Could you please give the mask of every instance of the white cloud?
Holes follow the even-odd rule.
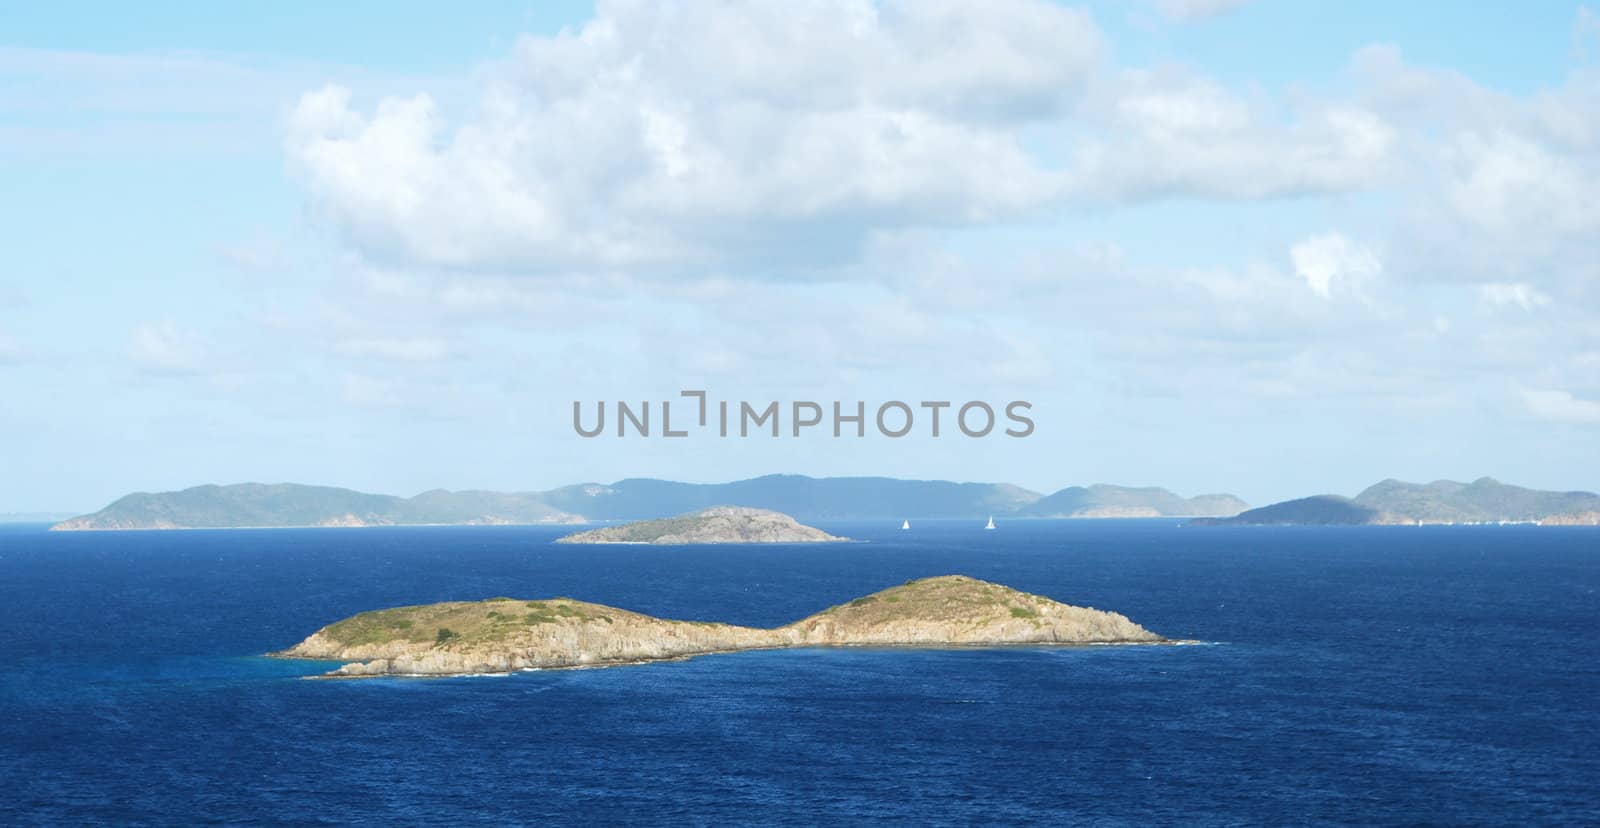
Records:
[[[1524,389],[1521,393],[1524,402],[1531,413],[1542,419],[1581,425],[1593,425],[1600,424],[1600,401],[1577,398],[1570,392],[1558,390],[1538,390]]]
[[[1295,271],[1313,292],[1325,299],[1333,298],[1335,293],[1348,294],[1364,301],[1370,301],[1369,286],[1383,271],[1382,262],[1373,250],[1338,233],[1328,233],[1303,240],[1291,247],[1291,258]]]
[[[588,25],[553,37],[522,37],[511,59],[485,73],[481,101],[470,117],[447,119],[430,96],[389,97],[362,107],[348,88],[330,85],[301,97],[289,120],[285,149],[315,202],[367,258],[392,266],[537,274],[687,272],[806,277],[858,262],[877,238],[901,232],[1005,222],[1062,202],[1126,204],[1178,195],[1246,199],[1363,190],[1383,180],[1397,139],[1390,124],[1366,107],[1346,103],[1247,97],[1178,66],[1109,74],[1101,68],[1102,37],[1087,15],[1043,0],[1011,0],[978,8],[963,3],[829,0],[820,3],[723,7],[628,2],[602,5]]]
[[[1600,233],[1600,94],[1600,76],[1590,69],[1574,68],[1563,82],[1522,98],[1487,87],[1456,71],[1408,65],[1394,47],[1375,45],[1357,53],[1351,64],[1364,104],[1401,130],[1400,159],[1386,188],[1399,196],[1402,212],[1393,265],[1426,279],[1487,283],[1529,283],[1557,300],[1584,294],[1594,277],[1593,239]]]
[[[1116,203],[1177,195],[1246,199],[1365,189],[1377,183],[1390,160],[1395,137],[1390,125],[1370,111],[1350,105],[1308,102],[1294,108],[1290,121],[1273,114],[1271,106],[1239,96],[1213,80],[1178,67],[1128,71],[1096,91],[1084,110],[1084,116],[1099,129],[1079,145],[1072,163],[1072,194]]]
[[[435,267],[550,272],[732,262],[778,270],[780,263],[849,259],[874,229],[983,222],[1048,200],[1060,183],[1025,151],[1015,125],[1063,114],[1102,48],[1088,15],[1041,0],[1008,0],[979,9],[963,3],[838,1],[803,5],[673,6],[651,3],[606,3],[582,30],[520,40],[513,60],[493,72],[476,115],[452,125],[428,95],[384,99],[369,111],[355,105],[350,90],[332,85],[302,97],[288,121],[287,152],[318,203],[371,258]]]
[[[1455,215],[1476,230],[1520,236],[1535,229],[1562,234],[1588,233],[1600,230],[1600,200],[1595,193],[1594,169],[1585,169],[1577,159],[1564,158],[1532,138],[1501,129],[1488,134],[1469,132],[1461,134],[1446,152],[1449,175],[1445,180],[1445,196]]]
[[[1591,195],[1600,147],[1600,97],[1579,80],[1522,98],[1485,87],[1458,73],[1409,66],[1385,46],[1363,50],[1337,84],[1273,88],[1222,81],[1181,65],[1125,70],[1110,66],[1091,22],[1047,3],[1015,2],[966,20],[960,6],[842,2],[733,7],[603,4],[593,22],[557,36],[522,38],[509,60],[481,71],[478,108],[466,112],[422,94],[373,100],[335,85],[302,96],[288,124],[286,151],[313,199],[353,246],[351,322],[327,341],[342,356],[422,362],[445,355],[439,322],[503,325],[531,335],[573,323],[618,332],[613,350],[659,374],[810,376],[823,383],[891,369],[902,358],[931,359],[960,373],[1036,382],[1085,353],[1142,372],[1144,386],[1224,387],[1267,394],[1452,395],[1451,381],[1514,372],[1550,387],[1586,387],[1569,375],[1529,373],[1583,331],[1584,279],[1575,251],[1596,234]],[[1146,241],[1102,207],[1132,213],[1149,201],[1183,197],[1247,226],[1267,212],[1221,202],[1292,198],[1281,213],[1184,263],[1139,252]],[[858,291],[830,298],[871,312],[794,311],[831,301],[822,285]],[[1038,240],[1057,230],[1074,241],[1065,261],[1038,263],[1063,253]],[[632,332],[648,326],[683,347],[648,348]],[[350,395],[369,402],[393,398],[393,388],[364,385]],[[1429,374],[1387,355],[1428,353]],[[1473,302],[1549,313],[1472,313]],[[1321,232],[1307,220],[1362,232]],[[1236,227],[1206,214],[1219,234]]]
[[[1209,19],[1245,6],[1251,0],[1157,0],[1158,9],[1169,19],[1181,22],[1190,22]]]
[[[1480,293],[1484,300],[1495,306],[1506,306],[1515,305],[1526,311],[1549,304],[1551,300],[1548,296],[1529,285],[1524,283],[1488,283],[1480,286]]]
[[[150,373],[170,375],[198,374],[204,363],[204,347],[192,334],[180,329],[170,321],[144,323],[136,327],[132,333],[128,354],[141,369]]]

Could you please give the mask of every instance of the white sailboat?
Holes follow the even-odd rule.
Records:
[[[984,528],[987,530],[992,530],[996,529],[996,527],[992,515],[990,515],[987,524]]]
[[[903,530],[909,530],[910,528],[909,520],[903,520],[902,526],[900,528]]]

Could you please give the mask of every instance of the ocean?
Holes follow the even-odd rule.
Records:
[[[817,523],[863,544],[685,547],[552,545],[557,526],[47,533],[42,525],[0,526],[0,824],[571,824],[804,825],[876,822],[915,825],[1600,825],[1600,529],[1522,527],[1186,527],[1170,521],[1004,521],[991,533],[978,522],[923,521],[902,532],[898,521]],[[306,681],[332,665],[261,658],[330,622],[366,609],[447,600],[564,595],[667,617],[774,626],[913,577],[966,573],[1070,603],[1120,611],[1151,630],[1204,646],[762,651],[605,669],[533,672],[497,677]]]

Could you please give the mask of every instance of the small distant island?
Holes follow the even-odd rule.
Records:
[[[1422,485],[1390,479],[1374,485],[1352,498],[1328,494],[1296,499],[1248,510],[1232,517],[1193,520],[1192,525],[1432,525],[1525,523],[1543,525],[1600,525],[1600,495],[1583,491],[1559,492],[1527,489],[1484,477],[1470,483],[1442,480]]]
[[[766,629],[712,622],[667,620],[570,598],[535,600],[499,598],[473,602],[452,602],[369,611],[323,627],[293,647],[269,655],[278,658],[350,661],[325,675],[334,677],[466,675],[639,663],[742,650],[829,646],[982,646],[1026,644],[1138,644],[1173,643],[1117,613],[1074,606],[966,576],[950,575],[916,580],[841,604],[781,627]]]
[[[579,532],[559,538],[556,542],[568,544],[649,544],[796,543],[837,542],[849,540],[797,522],[794,518],[776,511],[736,506],[718,506],[670,518],[641,521]]]

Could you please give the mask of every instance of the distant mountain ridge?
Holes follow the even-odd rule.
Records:
[[[1353,498],[1323,495],[1286,501],[1248,510],[1230,518],[1195,521],[1212,525],[1395,525],[1524,522],[1567,525],[1600,525],[1600,495],[1584,491],[1563,492],[1536,490],[1506,484],[1487,476],[1468,483],[1444,480],[1421,484],[1388,479],[1369,487]]]
[[[223,486],[205,485],[174,492],[129,494],[98,512],[57,523],[52,530],[205,528],[265,528],[441,524],[517,524],[582,522],[576,516],[564,514],[543,502],[538,494],[432,491],[410,498],[364,493],[342,488],[286,484],[247,483]]]
[[[60,531],[81,530],[409,525],[541,524],[662,518],[729,504],[787,513],[800,520],[978,518],[993,515],[1024,517],[1171,517],[1237,513],[1248,505],[1230,495],[1207,495],[1187,500],[1164,489],[1108,486],[1070,487],[1047,497],[1011,484],[908,480],[880,477],[815,478],[797,475],[772,475],[727,483],[699,484],[640,478],[609,484],[578,484],[540,492],[512,493],[432,490],[410,498],[365,493],[340,488],[286,484],[205,485],[174,492],[129,494],[96,513],[68,519],[52,527]]]
[[[1098,484],[1087,487],[1069,487],[1029,504],[1018,511],[1020,516],[1062,518],[1124,517],[1183,517],[1235,515],[1249,508],[1247,503],[1230,494],[1208,494],[1186,499],[1162,488],[1152,487],[1135,488]]]

